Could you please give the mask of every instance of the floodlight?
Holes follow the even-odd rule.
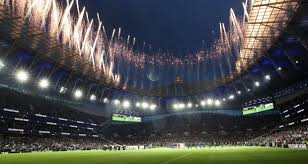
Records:
[[[16,75],[16,80],[17,78],[18,82],[23,83],[27,82],[29,78],[29,76],[28,72],[27,72],[24,70],[19,70],[18,72],[17,70],[15,77]]]
[[[81,98],[83,94],[81,90],[80,89],[76,89],[78,90],[75,90],[74,94],[75,98],[80,99]]]
[[[39,86],[41,89],[45,89],[49,87],[49,83],[48,79],[44,78],[39,81]]]
[[[260,82],[257,81],[254,83],[256,87],[259,87],[260,86]]]
[[[178,104],[176,102],[174,105],[173,103],[173,108],[176,109],[178,109]]]
[[[226,101],[226,98],[223,98],[223,101]]]
[[[187,107],[190,108],[192,108],[193,105],[190,101],[188,104],[187,102]]]
[[[3,61],[1,59],[0,61],[0,70],[5,67],[5,65]]]
[[[108,103],[109,102],[108,98],[104,98],[103,101],[104,103]]]
[[[270,75],[266,75],[265,78],[265,80],[268,80],[266,81],[271,80],[271,76]]]
[[[96,95],[92,94],[90,97],[90,101],[95,101],[96,99]]]
[[[205,101],[201,101],[200,105],[201,103],[201,106],[205,106],[206,104],[206,102]]]
[[[151,110],[155,110],[157,106],[155,104],[151,104],[150,107]]]
[[[231,100],[235,98],[235,96],[233,94],[229,96],[230,101]]]
[[[114,105],[119,105],[120,104],[120,100],[116,99],[113,101]]]
[[[247,91],[248,92],[250,92],[252,90],[248,88]]]
[[[213,104],[213,100],[211,99],[207,99],[207,103],[208,105],[212,105]]]
[[[61,93],[66,93],[67,88],[66,88],[62,86],[59,91]]]
[[[221,105],[221,101],[219,100],[215,100],[214,104],[216,105],[214,106],[220,106]]]
[[[278,71],[281,71],[283,69],[280,67],[278,67]]]
[[[236,92],[238,93],[236,94],[241,95],[241,91],[240,90]]]
[[[128,100],[124,100],[122,104],[123,106],[123,108],[129,108],[130,106],[130,102]]]
[[[149,104],[146,102],[142,102],[141,106],[142,106],[143,109],[145,109],[149,107]]]
[[[184,103],[180,103],[179,105],[178,103],[178,107],[181,109],[185,108],[185,104]]]

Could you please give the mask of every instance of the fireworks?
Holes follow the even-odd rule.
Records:
[[[121,28],[113,30],[110,40],[106,34],[102,20],[97,13],[97,19],[90,19],[85,8],[80,8],[78,0],[68,0],[63,4],[55,0],[0,0],[1,10],[4,6],[11,10],[12,16],[19,17],[25,22],[29,22],[31,26],[37,26],[46,33],[51,40],[70,49],[84,61],[90,64],[92,69],[96,71],[98,70],[106,77],[118,83],[122,82],[127,86],[130,80],[136,87],[138,77],[135,75],[144,74],[141,76],[146,77],[146,68],[153,68],[159,72],[166,69],[172,70],[171,73],[176,74],[184,72],[188,69],[192,69],[196,75],[195,79],[200,81],[203,74],[211,74],[214,80],[221,79],[225,79],[227,75],[231,76],[239,70],[238,68],[243,66],[248,67],[248,65],[243,63],[241,59],[250,52],[245,51],[241,51],[245,38],[245,34],[253,7],[254,0],[247,0],[242,3],[243,7],[243,18],[239,20],[232,9],[230,9],[230,21],[228,27],[223,23],[219,23],[219,36],[214,42],[210,49],[206,50],[202,49],[194,53],[187,54],[185,57],[179,58],[169,53],[160,51],[155,53],[151,51],[151,46],[144,43],[141,50],[136,49],[136,38],[131,36],[123,37]],[[141,81],[139,86],[144,86]],[[192,74],[189,78],[194,79]]]

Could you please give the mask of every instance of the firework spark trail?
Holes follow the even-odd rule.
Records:
[[[208,63],[214,67],[217,63],[221,67],[222,58],[227,58],[227,62],[229,67],[229,73],[232,73],[231,65],[229,59],[232,55],[232,50],[237,50],[243,41],[245,21],[248,21],[250,11],[254,0],[247,0],[242,4],[244,9],[243,22],[240,24],[232,8],[230,10],[230,26],[228,31],[223,23],[219,23],[220,32],[220,36],[208,51],[201,50],[195,53],[191,53],[182,58],[175,57],[169,53],[157,52],[159,53],[148,54],[143,51],[135,51],[136,38],[128,35],[126,40],[121,37],[122,29],[118,28],[118,33],[114,28],[111,37],[108,41],[105,29],[99,15],[97,19],[98,26],[95,28],[96,22],[90,19],[85,7],[80,8],[78,0],[66,0],[65,6],[55,0],[0,0],[0,5],[5,5],[12,9],[13,13],[18,16],[21,16],[24,20],[28,20],[33,26],[38,25],[42,30],[47,32],[51,38],[75,51],[82,59],[91,64],[94,70],[102,70],[106,77],[116,81],[120,82],[122,70],[126,70],[126,76],[130,76],[129,70],[134,70],[136,74],[140,71],[146,73],[144,70],[146,64],[158,66],[162,66],[175,65],[182,69],[188,68],[191,65],[198,64],[197,69],[201,69],[199,65]],[[209,70],[197,70],[198,73],[212,71],[210,68]],[[73,7],[77,10],[76,18],[74,18]],[[123,81],[134,80],[128,77]],[[145,42],[142,49],[146,47]],[[174,73],[179,73],[176,69]],[[135,69],[130,68],[135,66]],[[196,76],[199,80],[199,75]]]
[[[248,4],[248,0],[246,0],[245,3],[242,3],[244,12],[243,17],[243,24],[247,21],[245,20],[249,21],[249,14],[247,8]]]
[[[99,38],[100,33],[102,24],[102,22],[100,22],[99,25],[97,32],[96,37],[91,49],[91,53],[90,58],[92,59],[92,63],[95,70],[95,59],[94,55],[96,55],[94,53],[97,46],[97,42]]]

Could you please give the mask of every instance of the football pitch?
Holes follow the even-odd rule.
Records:
[[[32,153],[16,154],[10,154],[0,155],[0,164],[105,164],[161,164],[216,164],[308,164],[308,150],[273,148],[249,147],[225,147],[223,148],[217,147],[215,148],[204,148],[182,149],[161,149],[122,151],[81,151],[59,152]]]

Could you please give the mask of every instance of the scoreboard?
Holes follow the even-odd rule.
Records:
[[[124,115],[120,114],[113,114],[112,119],[112,121],[125,122],[140,122],[142,121],[141,117],[131,116]]]
[[[257,105],[243,108],[243,115],[248,115],[262,112],[267,111],[274,109],[274,105],[271,101],[270,103],[262,104]]]

